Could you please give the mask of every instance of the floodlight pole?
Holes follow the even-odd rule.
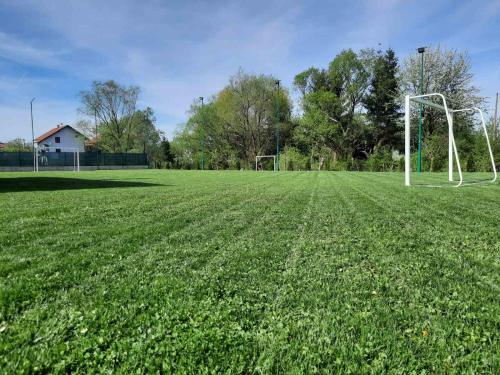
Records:
[[[204,120],[204,97],[200,96],[199,99],[201,102],[201,119],[202,117],[201,126],[201,132],[200,130],[201,136],[201,169],[204,170]]]
[[[35,151],[35,146],[34,129],[33,110],[33,102],[36,98],[34,96],[30,102],[31,121],[32,137],[32,143],[33,163],[33,170],[35,173],[36,169],[36,159],[37,159]]]
[[[453,124],[454,118],[453,111],[450,111],[448,115],[447,113],[449,126],[450,128],[448,132],[448,181],[452,182],[453,180],[453,170],[454,166],[453,157],[453,148],[454,136],[452,131],[453,129]]]
[[[411,169],[410,162],[411,164],[410,143],[410,96],[406,94],[405,99],[405,152],[404,156],[405,166],[405,186],[410,186],[410,173]]]
[[[417,170],[420,175],[422,168],[422,149],[423,127],[423,104],[420,103],[419,108],[419,117],[418,140],[418,151]],[[421,55],[420,78],[420,94],[424,96],[424,57],[425,47],[421,47],[416,50]]]
[[[99,153],[98,138],[98,134],[97,115],[97,110],[95,107],[94,113],[95,131],[95,135],[96,153],[96,169],[99,169]]]
[[[496,139],[497,133],[497,127],[498,109],[498,104],[499,94],[497,91],[496,95],[495,110],[494,114],[493,127],[493,137],[495,137]]]
[[[275,83],[277,87],[276,106],[276,153],[275,170],[279,172],[280,166],[280,137],[279,120],[280,116],[279,107],[279,103],[280,97],[279,99],[280,91],[280,80],[275,80]]]

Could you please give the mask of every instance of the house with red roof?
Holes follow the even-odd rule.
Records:
[[[85,136],[81,133],[69,125],[60,124],[44,133],[35,139],[35,141],[39,148],[43,148],[47,149],[51,152],[73,152],[77,150],[80,152],[84,152]]]

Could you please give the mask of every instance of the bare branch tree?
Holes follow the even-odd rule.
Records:
[[[87,91],[82,91],[80,94],[82,105],[80,112],[90,117],[97,117],[100,127],[109,139],[109,147],[112,152],[126,152],[132,148],[132,129],[138,96],[140,92],[139,88],[135,86],[125,87],[120,85],[114,81],[111,80],[106,82],[94,81],[91,90]]]

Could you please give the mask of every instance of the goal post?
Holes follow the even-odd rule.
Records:
[[[475,107],[452,110],[448,105],[445,96],[439,93],[428,94],[412,96],[408,95],[405,96],[405,185],[410,187],[411,183],[410,179],[411,169],[410,134],[411,129],[410,124],[411,101],[440,110],[444,111],[446,116],[448,127],[448,180],[453,183],[453,174],[454,164],[456,164],[459,176],[459,181],[454,187],[458,187],[464,184],[462,171],[456,144],[453,131],[453,127],[454,113],[465,112],[475,112],[479,113],[481,121],[481,125],[484,131],[485,136],[493,172],[493,178],[491,182],[495,182],[497,178],[496,168],[492,150],[488,135],[483,113],[480,108]],[[439,97],[442,101],[442,105],[426,99],[432,97]]]
[[[80,171],[80,148],[64,147],[42,146],[35,145],[35,155],[36,153],[34,169],[37,172],[39,172],[40,165],[49,167],[49,160],[55,155],[68,154],[72,155],[72,164],[74,173]]]
[[[480,108],[476,107],[471,107],[469,108],[465,108],[451,111],[453,113],[464,112],[474,113],[478,113],[481,121],[481,126],[483,130],[486,141],[487,146],[493,174],[493,178],[490,182],[495,182],[497,179],[497,174],[495,162],[491,145],[489,138],[487,127],[485,121],[483,112]]]
[[[276,155],[257,155],[255,159],[255,170],[258,171],[258,163],[263,159],[273,159],[273,171],[275,171],[277,170],[276,159]]]
[[[455,159],[459,175],[460,181],[456,186],[460,186],[463,182],[463,178],[459,159],[453,134],[453,120],[444,95],[437,93],[431,93],[433,94],[428,94],[412,96],[408,95],[405,96],[405,186],[411,186],[410,176],[411,170],[410,133],[410,121],[411,103],[412,101],[417,103],[444,111],[446,116],[448,127],[448,177],[449,181],[453,181],[453,159]],[[442,105],[425,99],[425,98],[438,97],[442,99]]]

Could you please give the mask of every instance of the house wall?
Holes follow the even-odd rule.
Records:
[[[84,137],[80,134],[73,130],[72,128],[66,127],[56,133],[45,139],[39,144],[39,147],[44,147],[42,146],[61,148],[61,152],[72,152],[74,148],[78,148],[80,152],[84,152]],[[55,140],[56,137],[60,137],[60,143],[56,143]],[[54,152],[55,150],[51,148],[50,152]]]

